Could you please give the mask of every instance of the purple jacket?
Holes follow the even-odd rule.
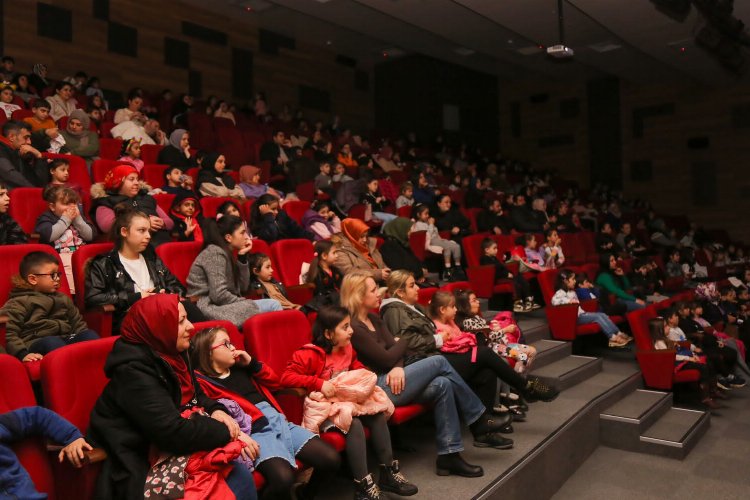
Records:
[[[322,239],[321,236],[316,233],[310,227],[315,223],[320,223],[324,224],[331,233],[335,233],[336,230],[331,224],[328,220],[323,217],[317,212],[309,208],[304,214],[302,218],[302,225],[304,229],[314,235],[314,241],[318,241]]]

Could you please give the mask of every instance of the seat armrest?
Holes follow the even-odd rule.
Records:
[[[544,309],[547,316],[552,337],[558,340],[574,340],[576,337],[576,329],[578,314],[578,304],[567,304],[556,306],[547,305]]]

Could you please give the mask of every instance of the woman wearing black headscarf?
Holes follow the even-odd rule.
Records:
[[[218,197],[229,197],[245,199],[244,191],[238,186],[230,175],[225,172],[226,161],[224,156],[217,152],[213,152],[208,154],[204,157],[197,181],[198,192],[203,196]]]

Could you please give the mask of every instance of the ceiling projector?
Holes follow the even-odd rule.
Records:
[[[547,47],[547,54],[552,57],[561,59],[570,58],[574,56],[574,51],[570,48],[565,45],[561,44]]]

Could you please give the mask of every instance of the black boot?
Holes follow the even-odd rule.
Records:
[[[448,267],[443,270],[441,278],[444,281],[452,281],[453,279],[453,272],[452,268]]]
[[[559,395],[559,391],[555,387],[548,386],[535,377],[529,377],[527,384],[523,391],[523,396],[527,401],[532,402],[539,400],[549,402],[555,399]]]
[[[390,466],[380,464],[380,475],[378,485],[381,491],[394,493],[400,496],[410,496],[415,495],[418,491],[418,487],[409,482],[400,471],[398,460],[394,460]]]
[[[469,426],[471,431],[474,436],[481,436],[493,432],[501,431],[511,426],[513,419],[509,412],[503,415],[493,416],[486,412],[481,417]]]
[[[354,480],[355,488],[354,500],[380,500],[381,494],[379,487],[374,481],[371,474],[369,474],[360,480]]]
[[[455,475],[465,477],[480,477],[484,475],[484,472],[481,466],[470,464],[463,459],[458,452],[449,454],[437,456],[436,464],[436,474],[442,476]]]
[[[476,447],[485,448],[490,447],[498,449],[509,449],[513,448],[513,440],[504,437],[496,433],[490,433],[480,436],[475,436],[473,444]]]

